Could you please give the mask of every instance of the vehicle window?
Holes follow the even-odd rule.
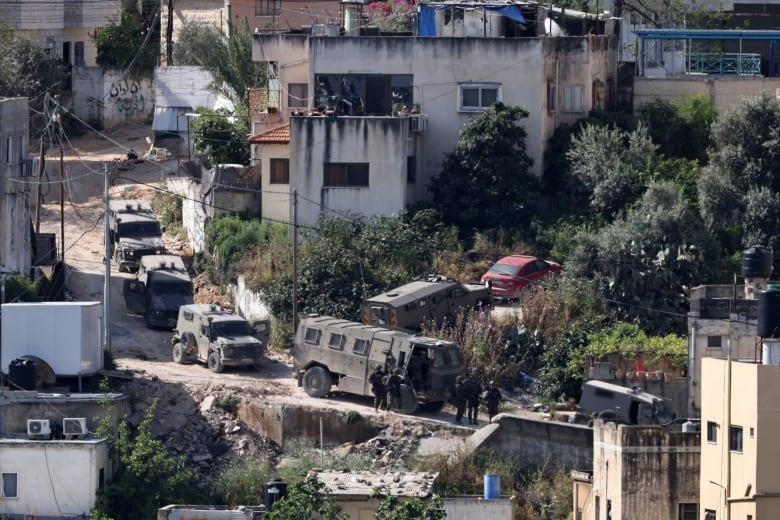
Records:
[[[406,305],[405,307],[408,312],[417,308],[417,303],[415,302],[411,302],[407,304]]]
[[[386,315],[385,308],[377,306],[371,306],[370,309],[372,319],[371,322],[380,325],[386,325]]]
[[[537,260],[536,263],[537,270],[542,271],[540,270],[545,270],[549,268],[549,264],[546,261],[542,260]]]
[[[615,394],[611,391],[600,388],[594,388],[594,394],[601,397],[612,398]]]
[[[506,264],[496,263],[489,269],[488,273],[492,274],[510,276],[514,276],[518,274],[520,270],[519,266],[511,264]]]
[[[417,301],[419,302],[418,303],[419,307],[425,307],[427,305],[427,301],[425,299],[421,299]]]
[[[538,271],[538,267],[535,262],[527,264],[523,270],[523,274],[526,275],[530,275]]]
[[[231,336],[252,335],[253,333],[247,322],[242,320],[243,321],[237,321],[217,322],[213,324],[213,328],[218,336]]]
[[[192,312],[190,311],[184,311],[183,314],[183,318],[188,321],[192,321],[194,316]]]
[[[451,294],[451,298],[459,298],[463,296],[465,294],[464,293],[463,289],[457,288],[458,289],[454,289]]]
[[[120,235],[128,237],[157,236],[161,235],[161,230],[158,222],[129,222],[127,223],[119,223],[118,228]]]
[[[433,304],[437,304],[442,301],[443,297],[441,296],[435,296],[431,298]]]
[[[304,341],[308,343],[315,344],[319,344],[320,334],[320,330],[313,328],[306,328],[304,336]]]
[[[343,350],[344,340],[345,342],[345,336],[342,334],[331,333],[328,344],[328,347],[335,350]]]
[[[369,344],[368,340],[360,338],[356,338],[353,347],[353,353],[360,355],[366,355],[368,348],[368,344]]]

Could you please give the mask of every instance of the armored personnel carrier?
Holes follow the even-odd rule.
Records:
[[[161,237],[162,231],[160,224],[153,212],[150,204],[145,200],[114,200],[109,202],[109,229],[112,257],[117,266],[119,271],[136,271],[139,267],[142,256],[161,254],[165,252]]]
[[[123,294],[127,308],[132,312],[144,315],[145,321],[148,328],[164,328],[173,329],[176,325],[180,306],[194,303],[193,298],[193,287],[191,279],[184,263],[178,255],[148,255],[141,257],[136,278],[124,280]]]

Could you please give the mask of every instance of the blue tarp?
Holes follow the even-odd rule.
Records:
[[[519,8],[515,5],[495,4],[491,5],[479,4],[470,4],[465,3],[461,4],[419,4],[418,29],[418,36],[436,36],[435,15],[435,11],[451,7],[470,9],[482,9],[497,12],[506,17],[518,23],[525,23],[526,21],[520,12]]]

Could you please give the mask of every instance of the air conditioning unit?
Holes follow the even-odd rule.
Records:
[[[427,130],[427,125],[428,121],[427,119],[427,115],[423,114],[412,114],[410,117],[410,126],[411,132],[416,133],[421,133]]]
[[[86,418],[63,418],[63,434],[66,438],[81,437],[85,436],[88,432],[87,427]]]
[[[50,424],[49,420],[43,419],[27,420],[27,431],[29,439],[49,439],[51,435]]]

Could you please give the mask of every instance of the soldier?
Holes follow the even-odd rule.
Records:
[[[472,372],[472,373],[468,380],[466,381],[465,386],[467,406],[467,417],[469,421],[469,424],[476,425],[478,424],[478,410],[480,402],[480,396],[482,392],[482,388],[477,378],[476,373]]]
[[[462,424],[462,419],[465,411],[466,403],[466,388],[463,376],[458,376],[456,379],[456,383],[451,392],[453,404],[456,406],[456,413],[455,424]]]
[[[390,410],[400,407],[401,403],[401,386],[404,382],[403,372],[400,368],[396,368],[390,376],[386,377],[386,381],[388,400],[387,409]]]
[[[381,365],[377,365],[373,373],[370,375],[369,380],[374,398],[374,405],[375,411],[380,410],[378,408],[387,409],[387,389],[385,385],[384,380],[386,373]]]
[[[485,393],[484,399],[487,407],[487,412],[489,417],[489,421],[492,422],[492,417],[498,414],[499,403],[502,401],[502,396],[500,391],[497,386],[496,381],[490,380],[488,388]]]

